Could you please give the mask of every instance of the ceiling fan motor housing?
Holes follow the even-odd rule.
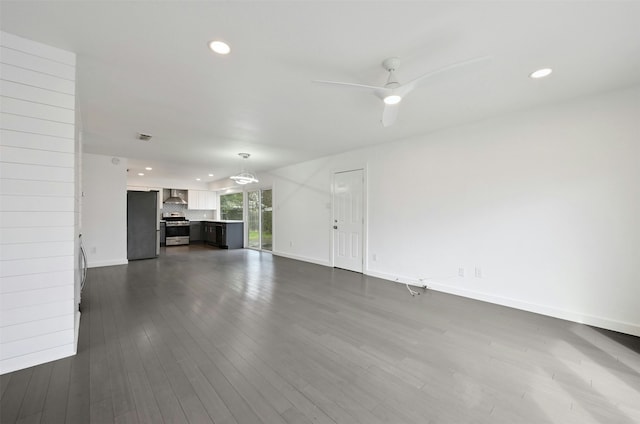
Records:
[[[398,69],[400,64],[400,59],[397,57],[393,57],[391,58],[385,59],[382,63],[383,68],[388,71],[392,72]]]
[[[394,58],[389,58],[383,61],[382,64],[383,68],[389,72],[389,76],[385,85],[385,88],[392,89],[396,88],[400,86],[400,84],[395,76],[394,71],[398,69],[400,62],[399,58],[393,57]]]

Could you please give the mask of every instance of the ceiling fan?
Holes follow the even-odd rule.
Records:
[[[400,61],[398,57],[388,58],[382,62],[382,66],[389,74],[386,84],[383,87],[343,82],[320,80],[313,80],[314,83],[337,85],[365,89],[369,91],[376,96],[383,100],[384,104],[382,119],[382,125],[386,127],[391,125],[396,121],[400,102],[408,94],[421,83],[426,79],[440,73],[459,67],[472,64],[489,58],[488,56],[483,56],[463,61],[454,63],[432,71],[420,76],[405,84],[400,84],[395,76],[395,71],[399,68]]]

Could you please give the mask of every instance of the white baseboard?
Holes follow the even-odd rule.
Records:
[[[87,264],[89,269],[90,268],[102,267],[107,266],[124,265],[128,264],[128,260],[126,259],[112,259],[110,260],[90,261],[89,260]]]
[[[316,264],[330,267],[331,265],[329,261],[312,258],[285,253],[283,252],[273,251],[272,254],[276,256],[279,256],[287,258]]]
[[[451,294],[517,309],[588,325],[632,335],[640,337],[640,326],[630,323],[583,313],[561,309],[533,303],[511,298],[502,297],[458,287],[454,287],[448,284],[441,283],[430,280],[424,283],[408,277],[387,274],[375,271],[367,270],[366,274],[371,276],[398,283],[421,287],[426,284],[430,290]]]

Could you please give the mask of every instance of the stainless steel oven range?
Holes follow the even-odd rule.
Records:
[[[183,216],[166,216],[162,218],[166,221],[166,246],[187,245],[189,244],[190,232],[190,222]]]

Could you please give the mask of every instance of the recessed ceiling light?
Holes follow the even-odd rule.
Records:
[[[154,168],[151,167],[145,167],[145,170],[150,171]]]
[[[533,72],[528,76],[531,78],[536,79],[543,78],[548,76],[552,73],[552,69],[550,68],[543,68]]]
[[[138,173],[138,176],[143,176],[146,174],[142,173]]]
[[[392,105],[398,104],[402,99],[402,97],[398,95],[392,94],[393,95],[386,96],[383,100],[385,104]]]
[[[209,177],[213,177],[214,175],[215,174],[210,174],[212,173],[208,174]]]
[[[222,41],[216,40],[210,42],[209,46],[211,50],[218,54],[225,55],[229,53],[230,51],[230,46],[226,43]]]
[[[201,179],[200,178],[196,178],[196,181],[200,181]]]

